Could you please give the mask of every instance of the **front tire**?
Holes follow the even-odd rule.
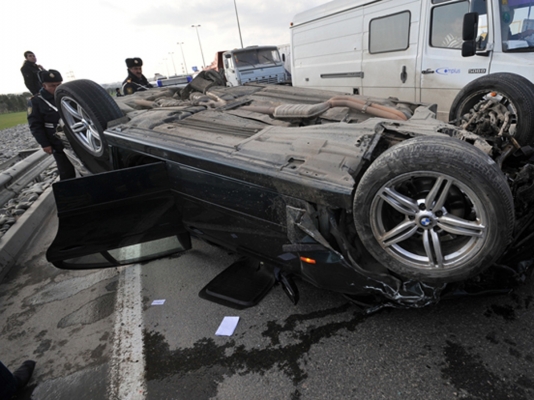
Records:
[[[77,80],[60,85],[56,90],[55,99],[60,115],[65,125],[64,127],[65,133],[74,151],[90,172],[95,173],[108,171],[112,169],[109,158],[109,154],[106,141],[103,133],[107,126],[108,122],[122,117],[123,113],[113,99],[101,86],[90,80]]]
[[[391,271],[403,277],[425,282],[438,284],[466,279],[479,273],[490,266],[501,255],[511,238],[514,220],[512,195],[503,174],[489,157],[471,145],[456,139],[433,136],[407,140],[387,150],[377,158],[365,173],[356,190],[353,209],[356,228],[363,244],[378,261]]]
[[[527,79],[521,76],[509,73],[495,73],[476,79],[465,86],[457,95],[450,108],[449,120],[457,125],[461,125],[467,122],[474,115],[469,113],[475,106],[479,107],[487,100],[494,99],[496,104],[478,113],[482,117],[475,119],[465,128],[487,138],[494,138],[500,131],[504,123],[503,115],[509,112],[510,133],[522,146],[534,143],[534,96],[534,85]]]

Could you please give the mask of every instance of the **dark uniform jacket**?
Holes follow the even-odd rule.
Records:
[[[38,77],[38,73],[40,70],[36,63],[31,62],[26,60],[21,68],[21,72],[24,78],[25,85],[28,89],[33,95],[37,94],[42,87]]]
[[[124,95],[128,95],[134,93],[138,91],[143,91],[153,87],[148,81],[144,75],[139,79],[135,75],[128,71],[128,76],[123,82],[122,91]]]
[[[28,103],[28,121],[31,132],[41,147],[46,147],[51,146],[55,152],[61,152],[64,147],[59,137],[55,135],[57,126],[60,120],[60,116],[57,110],[51,107],[55,107],[54,96],[43,88],[42,88],[37,95],[31,97]],[[49,104],[48,104],[43,100],[46,100]]]

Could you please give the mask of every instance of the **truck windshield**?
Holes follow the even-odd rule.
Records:
[[[500,3],[500,13],[503,51],[511,52],[534,51],[534,0],[507,0],[509,1]]]
[[[234,57],[237,68],[262,66],[271,65],[280,65],[281,61],[279,53],[276,48],[272,49],[257,49],[239,52],[235,53]]]

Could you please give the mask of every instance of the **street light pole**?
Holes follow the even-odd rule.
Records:
[[[178,42],[177,44],[181,45],[180,46],[181,51],[183,60],[183,64],[185,68],[185,73],[187,73],[187,68],[185,58],[183,51],[183,49],[182,44],[183,46],[184,42]]]
[[[236,2],[236,0],[234,0],[235,11],[236,15],[237,22],[239,34],[241,46],[241,48],[244,48],[241,33],[239,19],[238,14]]]
[[[171,77],[170,76],[168,65],[167,60],[167,58],[164,58],[164,61],[167,72],[167,78]]]
[[[176,77],[177,75],[174,59],[174,52],[170,52],[168,53],[171,57],[172,62],[175,75]]]
[[[205,67],[205,61],[203,53],[202,47],[198,30],[199,27],[201,27],[201,25],[190,25],[196,29],[197,36],[199,43],[199,45],[201,52],[203,63],[203,67]]]

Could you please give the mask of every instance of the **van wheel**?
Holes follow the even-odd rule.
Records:
[[[77,156],[90,172],[95,173],[108,171],[112,169],[106,142],[103,133],[107,126],[108,122],[123,117],[123,113],[110,95],[98,84],[89,80],[77,80],[60,85],[56,90],[55,98],[59,113],[65,125],[64,129],[68,140]]]
[[[504,175],[488,156],[470,144],[456,139],[432,136],[407,140],[385,151],[371,165],[360,180],[354,198],[353,211],[355,227],[364,246],[384,267],[405,278],[436,284],[463,280],[476,275],[492,265],[503,252],[510,241],[514,224],[514,212],[512,195]]]
[[[467,84],[458,94],[452,104],[449,115],[449,121],[454,124],[491,140],[498,136],[504,126],[504,133],[514,137],[520,145],[526,145],[534,143],[534,106],[534,85],[526,78],[510,73],[496,73],[481,77]]]

